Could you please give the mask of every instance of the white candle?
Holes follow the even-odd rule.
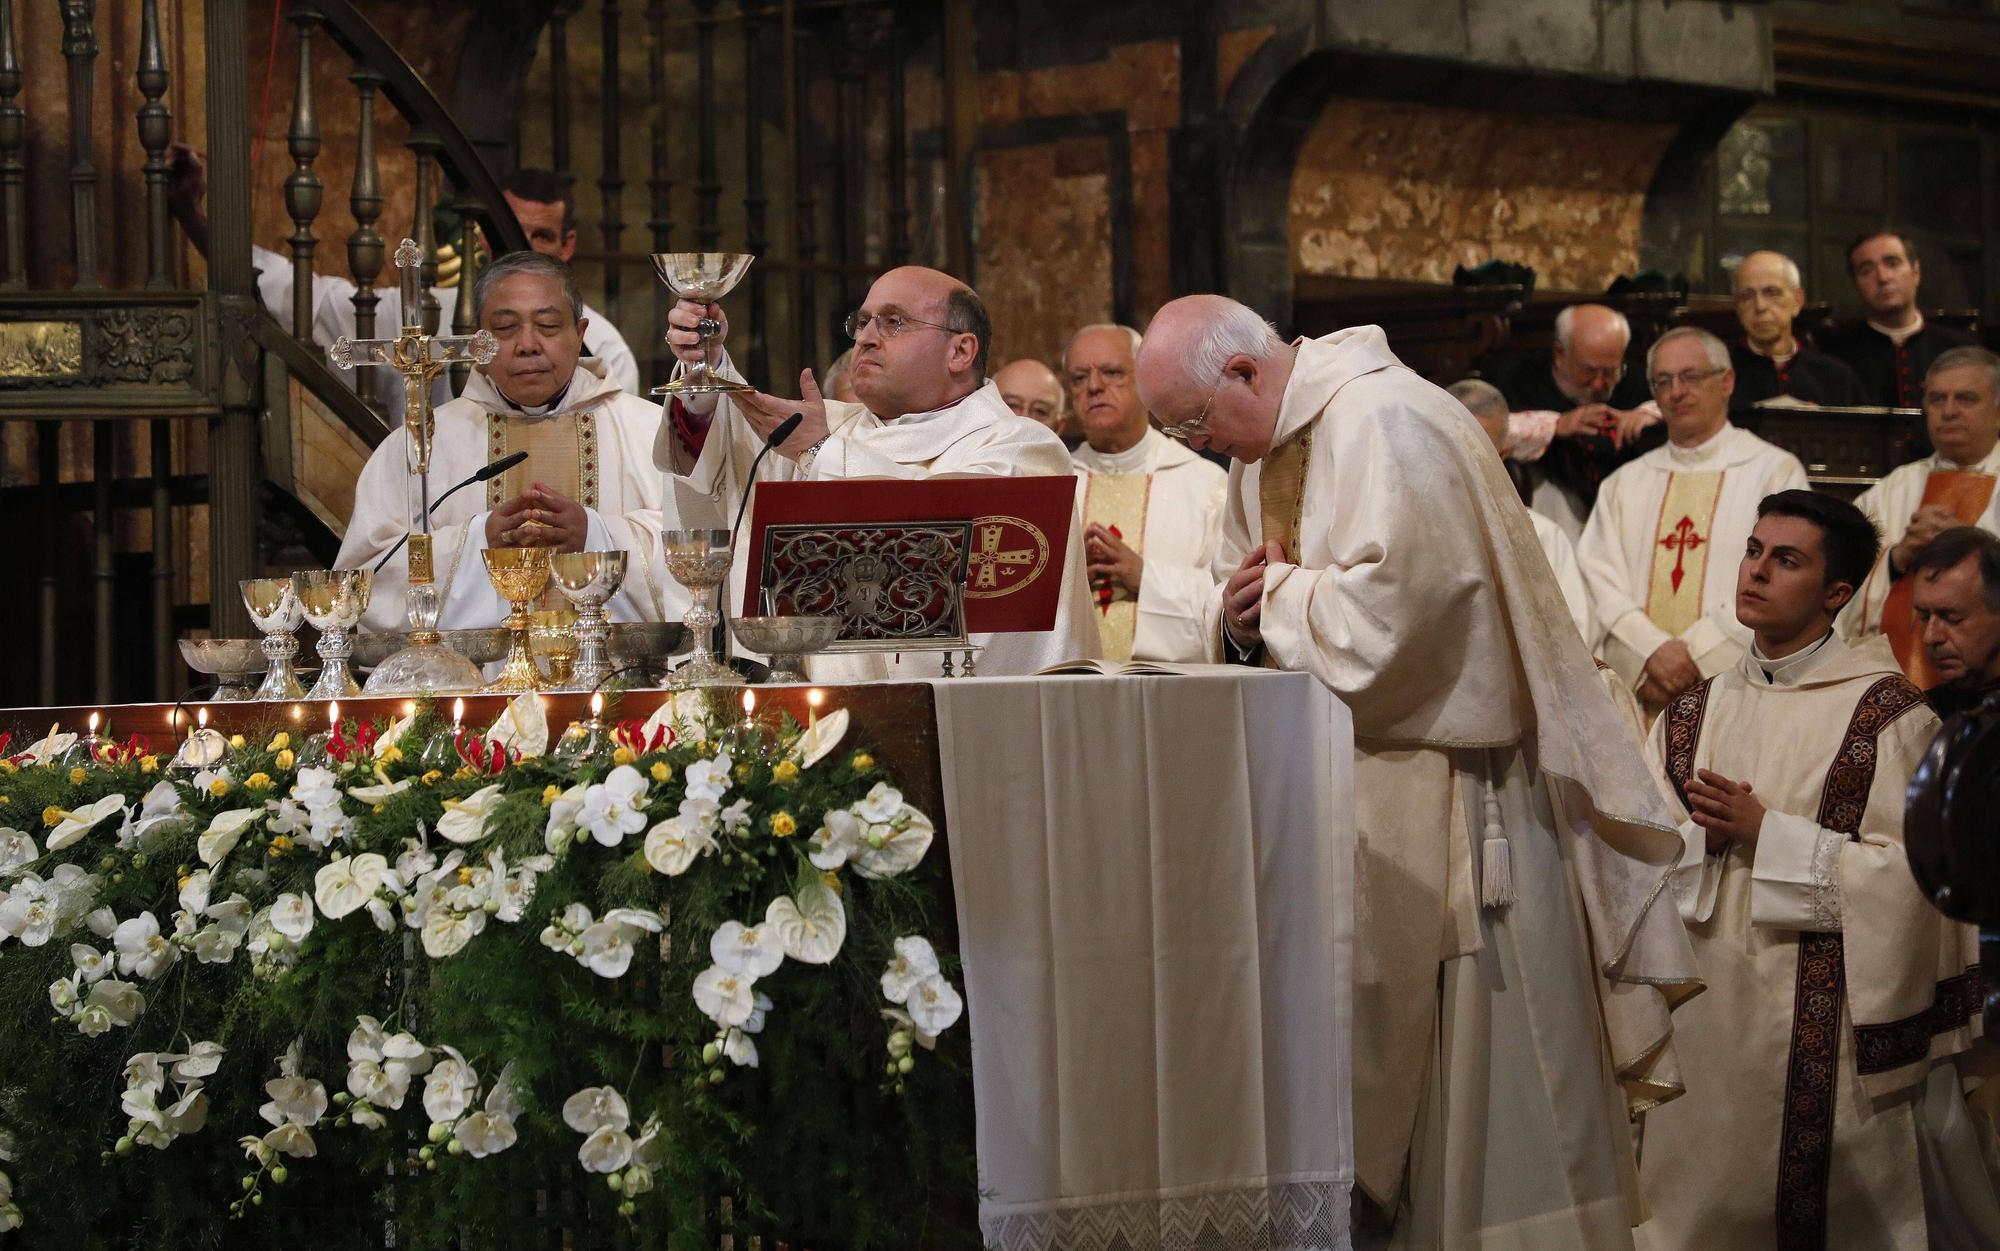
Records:
[[[335,738],[339,737],[339,705],[337,700],[329,701],[328,708],[329,730],[330,737]]]
[[[464,702],[462,698],[455,698],[453,706],[452,728],[455,738],[461,730],[464,707]]]
[[[812,733],[816,728],[817,710],[823,700],[823,693],[817,689],[808,691],[807,698],[809,714],[808,734]]]

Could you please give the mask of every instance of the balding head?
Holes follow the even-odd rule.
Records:
[[[1039,360],[1024,358],[1007,364],[993,374],[993,380],[1011,411],[1059,433],[1065,420],[1064,400],[1065,390],[1057,374]]]
[[[937,270],[908,265],[888,271],[876,280],[855,319],[859,324],[853,355],[853,387],[860,401],[884,420],[937,409],[971,393],[983,383],[992,327],[980,298],[963,282]],[[884,321],[893,318],[902,319],[901,333],[890,336],[884,329]]]
[[[1083,433],[1092,448],[1102,453],[1117,453],[1133,447],[1144,438],[1149,424],[1147,409],[1139,400],[1135,384],[1136,358],[1143,341],[1139,332],[1127,326],[1106,323],[1086,326],[1073,335],[1064,353],[1064,369],[1071,402]]]
[[[1268,451],[1284,389],[1291,375],[1296,353],[1256,311],[1222,295],[1194,295],[1175,300],[1162,307],[1149,326],[1138,355],[1137,381],[1140,400],[1169,433],[1192,422],[1195,428],[1184,436],[1197,449],[1210,446],[1240,461],[1255,462]]]
[[[1577,403],[1601,403],[1607,400],[1625,373],[1625,354],[1632,338],[1629,323],[1617,310],[1598,304],[1581,304],[1563,308],[1555,319],[1556,346],[1552,355],[1552,372],[1560,391]]]
[[[1805,301],[1797,265],[1789,258],[1775,251],[1756,251],[1743,258],[1733,272],[1732,287],[1735,310],[1751,349],[1765,356],[1789,356],[1797,350],[1791,327]]]
[[[1463,405],[1477,421],[1497,451],[1504,455],[1506,443],[1509,406],[1503,394],[1492,384],[1480,379],[1468,378],[1452,384],[1447,391]]]

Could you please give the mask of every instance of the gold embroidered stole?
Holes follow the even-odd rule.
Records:
[[[587,411],[537,419],[523,414],[488,412],[488,458],[493,461],[516,451],[527,451],[528,459],[487,484],[487,506],[493,509],[523,493],[537,481],[591,509],[599,506],[598,422],[595,412]]]
[[[1881,625],[1906,676],[1918,687],[1927,690],[1937,685],[1940,679],[1928,661],[1915,620],[1913,600],[1914,580],[1906,574],[1893,584],[1883,606]],[[1938,506],[1951,511],[1961,525],[1975,525],[1991,503],[1996,481],[1992,476],[1972,471],[1937,471],[1928,474],[1920,507]]]
[[[1113,475],[1090,474],[1085,487],[1085,522],[1104,526],[1128,546],[1143,556],[1146,519],[1150,495],[1151,474]],[[1131,659],[1137,623],[1137,598],[1121,584],[1107,581],[1103,586],[1092,586],[1099,612],[1099,629],[1106,659],[1122,661]]]
[[[1712,540],[1712,528],[1726,471],[1678,472],[1671,473],[1655,528],[1646,612],[1655,625],[1677,637],[1703,616],[1703,589]]]
[[[1306,483],[1309,470],[1314,426],[1309,424],[1291,439],[1267,453],[1260,465],[1259,490],[1261,537],[1264,542],[1277,540],[1288,564],[1299,559],[1298,539]],[[1262,662],[1266,668],[1278,668],[1267,649]]]

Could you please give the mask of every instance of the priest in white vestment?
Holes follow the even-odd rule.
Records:
[[[1767,494],[1808,485],[1803,466],[1795,456],[1728,422],[1728,406],[1734,380],[1726,345],[1706,331],[1684,326],[1664,333],[1649,351],[1647,376],[1665,415],[1669,442],[1617,470],[1604,483],[1576,551],[1602,638],[1598,653],[1633,689],[1650,712],[1702,680],[1732,666],[1747,647],[1749,632],[1737,622],[1734,600],[1735,562],[1754,523],[1756,506]]]
[[[487,577],[481,552],[489,547],[546,545],[565,551],[626,550],[629,554],[625,583],[606,608],[613,621],[678,619],[688,597],[666,574],[661,546],[662,484],[651,463],[651,446],[660,422],[659,407],[627,393],[605,376],[601,362],[578,359],[585,327],[568,267],[533,251],[496,259],[474,284],[481,325],[499,338],[499,353],[489,365],[474,368],[465,395],[437,408],[429,480],[432,501],[483,466],[519,450],[530,459],[485,484],[469,486],[440,503],[433,514],[435,576],[440,595],[442,629],[497,627],[510,611]],[[408,531],[411,518],[407,428],[399,424],[372,454],[357,483],[355,504],[335,567],[372,569]],[[408,576],[407,547],[402,547],[376,575],[363,630],[400,629]]]
[[[1535,537],[1585,645],[1595,648],[1598,638],[1588,592],[1583,582],[1570,536],[1554,521],[1534,509],[1527,510]],[[1446,388],[1470,412],[1500,455],[1506,454],[1510,415],[1506,398],[1495,386],[1480,379],[1464,379]]]
[[[1212,572],[1228,475],[1222,469],[1156,430],[1137,394],[1134,376],[1140,334],[1127,326],[1097,325],[1077,331],[1064,353],[1073,406],[1086,441],[1071,454],[1080,477],[1079,499],[1091,585],[1106,659],[1199,662],[1206,654],[1207,605],[1218,585]]]
[[[1984,1177],[1952,1060],[1981,1034],[1977,931],[1934,911],[1912,877],[1902,844],[1906,786],[1940,724],[1879,637],[1850,648],[1833,630],[1834,619],[1874,560],[1878,543],[1869,519],[1840,499],[1793,489],[1766,499],[1737,571],[1739,617],[1754,639],[1736,665],[1678,697],[1653,726],[1648,752],[1683,821],[1684,855],[1674,885],[1708,992],[1675,1019],[1687,1096],[1645,1116],[1641,1181],[1654,1214],[1639,1239],[1659,1251],[2000,1246],[2000,1210]],[[1925,1151],[1967,1167],[1925,1168]],[[1943,1241],[1947,1229],[1970,1234],[1971,1241]],[[1947,1173],[1972,1182],[1954,1194]]]
[[[1139,358],[1140,395],[1168,431],[1235,457],[1221,546],[1236,570],[1212,605],[1211,653],[1312,672],[1352,709],[1356,746],[1355,1140],[1360,1246],[1394,1228],[1399,1247],[1628,1248],[1640,1212],[1627,1111],[1672,1099],[1680,1090],[1669,1008],[1698,990],[1697,974],[1665,882],[1680,849],[1673,822],[1563,605],[1518,499],[1487,441],[1456,400],[1399,364],[1376,326],[1286,345],[1254,312],[1220,296],[1191,296],[1166,305],[1154,319]]]
[[[1908,576],[1926,544],[1946,529],[1969,524],[2000,535],[2000,390],[2000,355],[1979,347],[1960,347],[1942,353],[1932,365],[1924,384],[1925,418],[1934,454],[1895,469],[1854,501],[1884,536],[1883,551],[1840,620],[1842,635],[1852,641],[1885,632],[1906,675],[1926,690],[1938,682],[1913,623],[1912,580]]]
[[[718,401],[706,414],[695,404],[675,402],[659,427],[653,458],[670,479],[670,526],[727,528],[738,512],[752,463],[768,435],[795,412],[804,418],[795,432],[762,463],[759,478],[770,481],[830,481],[870,478],[913,480],[966,476],[1070,476],[1074,471],[1062,441],[1045,427],[1011,412],[985,373],[992,326],[973,290],[940,271],[904,266],[881,275],[847,325],[853,338],[852,377],[859,404],[822,399],[810,369],[801,374],[801,401],[760,394]],[[1048,631],[971,635],[983,676],[1023,675],[1064,661],[1101,655],[1077,526],[1072,525],[1055,623]],[[823,655],[809,658],[808,671],[817,682],[937,677],[935,652]],[[682,302],[670,312],[669,342],[684,362],[702,359],[693,325],[705,315],[720,316],[719,307]],[[748,545],[738,545],[728,592],[732,609],[739,605],[748,568]]]

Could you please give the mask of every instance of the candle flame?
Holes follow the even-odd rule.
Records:
[[[405,702],[403,709],[405,716],[412,717],[416,714],[417,706],[415,700]]]
[[[301,705],[294,703],[290,709],[290,717],[295,723],[303,720],[303,709]]]
[[[807,701],[810,707],[816,710],[822,703],[824,698],[823,693],[817,689],[812,689],[807,694]]]
[[[590,708],[593,719],[597,717],[601,714],[603,704],[603,697],[601,692],[593,692],[590,701]]]
[[[100,721],[100,716],[98,712],[93,711],[88,718],[89,734],[94,738],[97,734],[98,728]]]
[[[337,700],[328,702],[328,712],[330,731],[337,734],[339,725],[339,705]]]
[[[742,703],[746,717],[750,716],[754,711],[756,701],[754,692],[746,690],[743,695]]]
[[[462,698],[455,698],[453,706],[453,720],[454,726],[459,725],[462,721],[464,710],[464,702]]]
[[[205,707],[198,710],[197,719],[198,726],[205,730],[208,722],[208,711]]]

